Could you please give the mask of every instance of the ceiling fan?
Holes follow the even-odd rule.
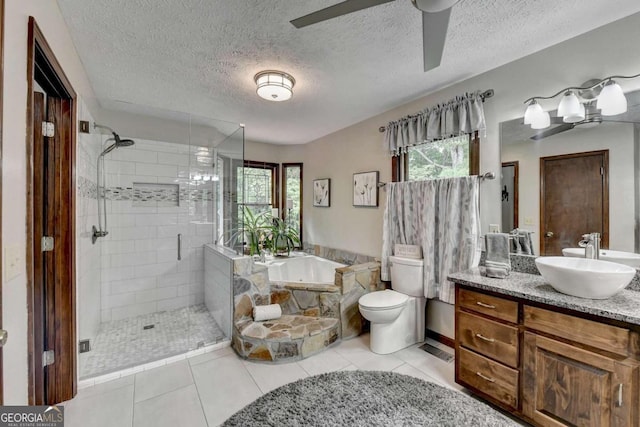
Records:
[[[414,6],[422,12],[423,40],[423,49],[424,71],[432,70],[440,65],[448,28],[449,19],[452,7],[461,0],[411,0]],[[300,28],[368,8],[396,0],[347,0],[290,21],[296,28]]]
[[[555,127],[540,131],[530,137],[530,139],[536,141],[579,127],[587,128],[588,127],[594,127],[602,123],[631,123],[640,124],[640,120],[636,119],[634,110],[635,110],[634,106],[630,106],[630,111],[621,119],[613,119],[602,115],[596,107],[595,101],[590,101],[585,104],[585,117],[582,121],[571,123],[566,123],[563,121],[563,117],[551,117],[551,124],[560,125]]]

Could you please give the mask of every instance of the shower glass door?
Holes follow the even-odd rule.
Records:
[[[185,220],[188,226],[188,231],[182,239],[183,253],[190,265],[190,293],[197,295],[193,309],[189,311],[190,350],[215,343],[231,337],[230,325],[231,311],[231,283],[223,288],[207,289],[210,285],[205,283],[204,249],[205,245],[224,241],[224,235],[232,235],[238,223],[229,220],[237,210],[236,191],[229,191],[229,177],[226,171],[226,163],[243,161],[244,129],[236,123],[232,123],[192,116],[190,126],[190,147],[188,184],[185,197],[187,201],[188,209]]]

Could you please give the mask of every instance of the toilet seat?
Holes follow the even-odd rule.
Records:
[[[390,310],[405,305],[409,298],[409,296],[392,290],[385,290],[368,293],[362,296],[359,300],[359,305],[364,308],[371,311],[375,311]]]

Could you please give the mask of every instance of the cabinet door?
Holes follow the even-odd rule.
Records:
[[[547,338],[526,331],[524,338],[523,383],[523,412],[527,416],[543,426],[638,426],[637,402],[638,372],[637,362],[621,361]]]

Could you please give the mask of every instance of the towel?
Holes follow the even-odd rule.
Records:
[[[269,304],[271,305],[255,306],[253,309],[253,313],[254,321],[263,321],[277,319],[282,316],[282,312],[281,308],[279,304]]]
[[[503,233],[489,233],[485,235],[486,259],[485,265],[486,267],[486,273],[488,277],[503,278],[507,277],[511,269],[509,253],[509,234]]]
[[[510,232],[511,238],[511,248],[513,253],[525,255],[534,255],[532,236],[531,237],[532,232],[525,230],[516,228]]]

